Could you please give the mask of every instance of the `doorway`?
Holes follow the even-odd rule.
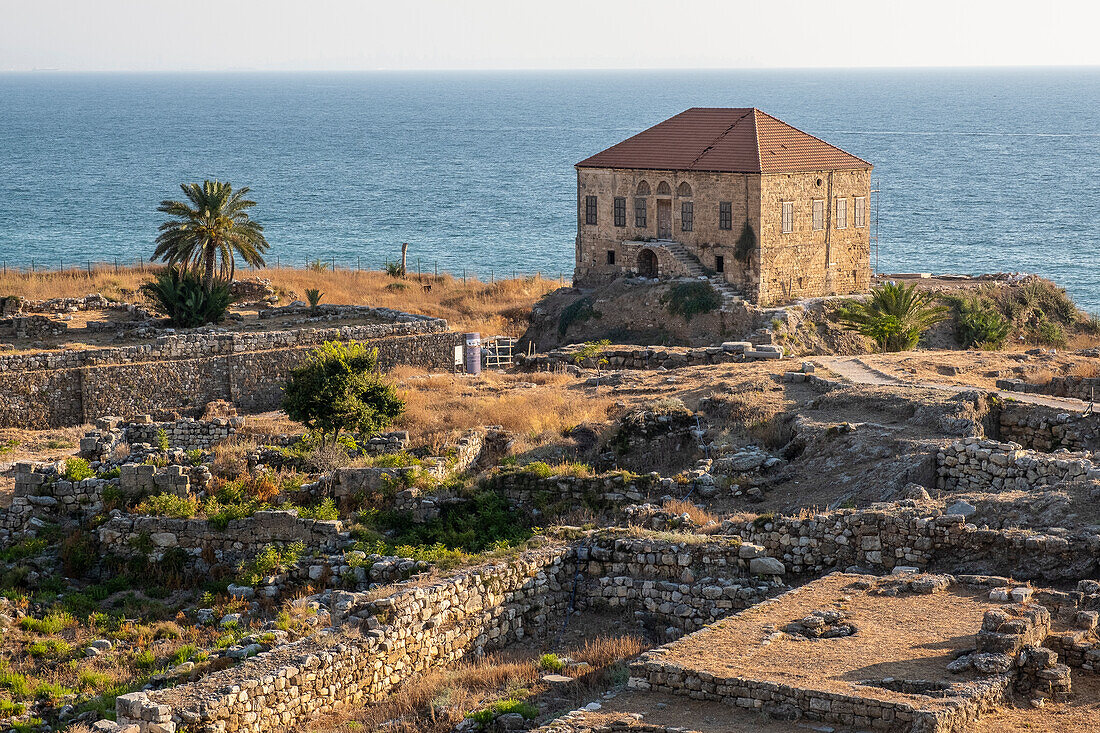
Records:
[[[640,251],[638,258],[638,274],[644,277],[657,277],[658,273],[658,260],[654,251],[650,249],[646,248]]]
[[[672,230],[671,199],[657,199],[657,239],[671,239]]]

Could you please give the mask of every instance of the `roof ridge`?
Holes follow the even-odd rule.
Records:
[[[768,113],[754,107],[753,109],[760,114],[778,123],[809,137],[839,152],[854,158],[867,165],[872,166],[870,162],[816,136],[790,124]],[[759,156],[759,137],[757,134],[757,147]],[[761,162],[761,170],[763,169],[762,160]]]
[[[764,170],[764,166],[760,148],[759,127],[757,118],[757,114],[766,114],[754,106],[752,107],[753,119],[753,135],[752,135],[756,150],[757,167],[762,174]]]
[[[731,124],[694,158],[688,166],[688,169],[693,169],[696,163],[709,152],[729,134],[742,121],[749,116],[751,108],[740,116]],[[757,159],[759,163],[759,146],[757,143]],[[706,108],[697,108],[701,110]]]

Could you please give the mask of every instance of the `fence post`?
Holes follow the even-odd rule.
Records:
[[[420,259],[421,258],[417,257],[417,265],[418,281],[422,282],[422,276]]]
[[[463,285],[467,284],[466,283],[466,269],[464,266],[463,271]]]
[[[357,255],[357,272],[361,271],[361,256]]]

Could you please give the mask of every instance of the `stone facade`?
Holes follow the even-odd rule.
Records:
[[[1065,481],[1092,479],[1100,479],[1100,468],[1091,459],[1091,454],[1069,453],[1048,454],[1024,449],[1018,443],[1005,443],[977,438],[968,438],[943,446],[937,455],[937,488],[950,491],[960,490],[997,492],[1002,491],[1028,490]]]
[[[800,298],[865,292],[870,289],[869,235],[870,169],[761,174],[621,169],[577,168],[578,217],[575,284],[583,286],[606,282],[625,274],[667,276],[685,276],[689,271],[664,240],[678,243],[709,272],[717,272],[747,298],[764,306]],[[745,260],[737,260],[738,244],[747,223],[757,244]],[[626,226],[616,226],[613,207],[616,197],[626,200]],[[647,212],[645,229],[635,226],[635,201],[644,199]],[[597,223],[586,224],[586,197],[597,197]],[[791,232],[783,232],[783,202],[792,203]],[[720,203],[729,202],[731,218],[728,230],[720,225]],[[683,231],[683,204],[692,204],[692,231]],[[669,212],[669,228],[657,231],[658,207]],[[814,229],[814,200],[823,201],[821,228]],[[862,225],[856,226],[856,198],[864,199]],[[839,227],[837,201],[844,201],[845,226]]]

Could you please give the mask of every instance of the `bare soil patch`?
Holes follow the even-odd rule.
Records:
[[[985,611],[997,606],[979,592],[957,586],[932,594],[901,593],[894,596],[875,593],[891,580],[837,573],[810,583],[772,601],[735,615],[671,646],[666,659],[684,667],[724,677],[737,677],[775,682],[801,688],[894,701],[913,701],[915,696],[858,683],[891,677],[898,680],[924,680],[948,684],[973,680],[971,673],[954,675],[945,670],[954,652],[972,648]],[[811,640],[777,631],[817,610],[839,610],[847,614],[843,622],[853,624],[857,630],[852,636]],[[933,700],[920,697],[922,708]]]

